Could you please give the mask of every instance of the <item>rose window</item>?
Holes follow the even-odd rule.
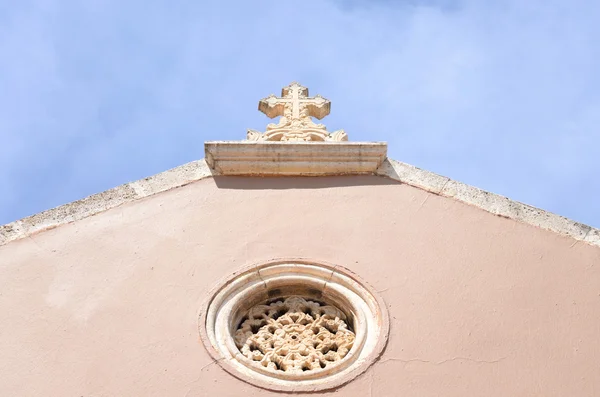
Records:
[[[353,346],[355,335],[346,322],[346,315],[336,307],[298,296],[292,296],[268,303],[254,306],[244,316],[235,334],[235,343],[243,355],[259,365],[269,369],[293,373],[296,372],[311,371],[331,368],[344,359]]]
[[[343,267],[297,259],[292,261],[278,260],[241,269],[216,287],[208,297],[200,312],[199,327],[202,340],[208,352],[219,366],[240,379],[265,389],[289,392],[312,392],[334,388],[351,381],[366,370],[380,355],[387,341],[388,319],[385,304],[360,278]]]

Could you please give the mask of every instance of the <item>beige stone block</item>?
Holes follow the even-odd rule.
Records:
[[[205,143],[206,161],[215,175],[288,175],[311,176],[371,174],[375,172],[387,156],[387,143],[383,142],[263,142],[241,141],[217,141]]]

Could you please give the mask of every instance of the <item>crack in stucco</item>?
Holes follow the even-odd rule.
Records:
[[[200,372],[214,364],[218,363],[219,361],[223,360],[223,358],[219,358],[221,359],[214,360],[200,368]]]
[[[582,236],[582,241],[586,241],[585,240],[592,230],[591,227],[590,230],[589,228],[583,237]],[[573,244],[571,244],[569,248],[573,248],[580,240],[576,240]]]
[[[445,182],[439,191],[439,192],[436,193],[439,195],[444,195],[442,194],[444,190],[448,184],[451,180],[450,178],[446,178],[446,181]]]
[[[258,264],[255,266],[254,267],[256,272],[258,276],[262,282],[265,289],[268,290],[268,287],[266,282],[262,276],[261,271]]]
[[[223,360],[225,358],[220,358],[218,359],[214,359],[209,363],[201,367],[199,371],[200,375],[194,380],[188,383],[188,387],[189,387],[188,391],[185,393],[184,397],[185,397],[189,396],[192,391],[192,385],[200,381],[202,377],[202,372],[206,369],[214,364],[218,363],[218,362]]]
[[[324,292],[328,287],[328,284],[332,281],[334,274],[339,266],[340,265],[335,265],[331,271],[331,272],[327,280],[325,280],[322,288]]]
[[[431,193],[427,193],[426,197],[425,198],[422,202],[420,206],[418,207],[417,211],[420,211],[426,203],[431,195]]]
[[[425,360],[417,358],[411,359],[391,358],[387,358],[380,361],[380,365],[390,361],[402,362],[407,364],[415,362],[420,363],[439,365],[451,362],[458,361],[466,361],[481,364],[493,364],[498,363],[506,359],[508,357],[502,357],[498,359],[494,360],[479,360],[473,359],[466,357],[453,357],[445,360],[437,361]]]

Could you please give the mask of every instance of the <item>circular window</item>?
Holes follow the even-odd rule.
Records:
[[[203,307],[200,322],[201,337],[212,357],[226,370],[238,378],[264,388],[280,391],[315,391],[337,387],[353,379],[365,370],[381,353],[387,341],[388,323],[387,311],[380,298],[355,275],[341,267],[299,260],[272,262],[252,267],[238,273],[217,288]]]

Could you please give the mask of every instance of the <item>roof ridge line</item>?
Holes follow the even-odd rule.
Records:
[[[600,230],[541,209],[536,208],[507,198],[404,163],[387,158],[375,173],[412,186],[477,207],[490,213],[534,226],[596,246],[600,247]],[[0,225],[0,246],[31,235],[98,214],[121,205],[213,176],[206,160],[200,159],[143,179],[125,184],[30,216],[4,225]]]

